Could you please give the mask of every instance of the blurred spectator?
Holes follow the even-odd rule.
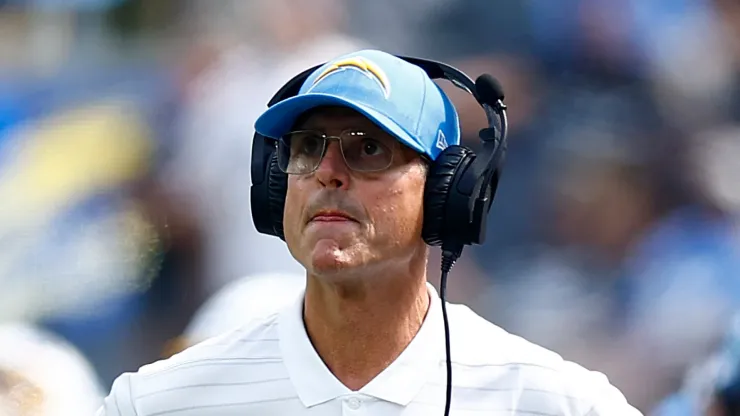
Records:
[[[65,341],[30,324],[15,322],[0,324],[0,414],[10,416],[49,416],[92,415],[101,404],[105,393],[99,384],[93,368],[79,352]]]
[[[548,195],[552,200],[551,209],[541,211],[549,227],[548,236],[541,241],[548,245],[520,248],[520,253],[510,249],[508,261],[499,265],[501,273],[491,286],[495,298],[490,303],[497,311],[490,313],[501,322],[538,339],[543,343],[562,342],[595,336],[597,330],[612,331],[620,327],[624,312],[615,302],[621,302],[617,289],[619,270],[624,259],[645,231],[660,213],[656,195],[645,160],[639,158],[638,148],[633,147],[633,153],[620,153],[618,136],[598,127],[586,125],[570,132],[569,142],[574,147],[550,147],[549,154],[555,167],[549,168],[555,174],[548,183]],[[570,330],[584,331],[580,336],[555,330],[551,320],[571,322]],[[512,297],[506,288],[514,290],[520,295]],[[523,304],[518,296],[532,297]],[[584,327],[576,322],[592,322]]]
[[[18,317],[38,318],[53,315],[89,314],[103,303],[135,288],[147,263],[146,251],[150,248],[151,234],[136,207],[125,203],[124,189],[146,168],[151,148],[145,129],[126,101],[106,100],[80,108],[64,109],[46,119],[24,124],[6,133],[0,167],[0,197],[4,202],[0,207],[0,231],[9,245],[0,257],[0,281],[3,286],[0,317]]]
[[[674,211],[655,227],[640,248],[641,255],[633,258],[630,267],[637,291],[629,319],[634,330],[635,344],[650,348],[660,359],[651,358],[650,362],[657,373],[662,373],[676,377],[686,366],[708,352],[723,332],[740,301],[740,279],[736,276],[740,264],[740,242],[737,231],[737,188],[727,183],[734,183],[739,137],[737,127],[717,129],[699,134],[693,139],[687,171],[704,198],[705,204]]]

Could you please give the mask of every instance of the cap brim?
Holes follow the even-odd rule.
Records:
[[[421,153],[426,152],[411,135],[390,118],[371,108],[339,96],[321,93],[310,93],[289,98],[274,105],[266,110],[255,122],[255,131],[264,136],[277,139],[290,131],[298,117],[307,111],[320,106],[338,106],[350,108],[362,114],[384,130],[395,137],[403,144]]]

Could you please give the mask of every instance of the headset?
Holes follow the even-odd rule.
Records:
[[[484,243],[487,218],[498,186],[507,147],[507,135],[508,125],[503,91],[497,80],[489,74],[480,75],[475,82],[460,70],[440,62],[415,57],[395,56],[419,67],[432,79],[444,79],[473,95],[486,113],[489,126],[478,133],[483,147],[478,153],[463,145],[449,145],[429,166],[424,193],[422,238],[430,246],[440,246],[442,250],[442,277],[440,286],[447,358],[447,395],[445,415],[449,414],[451,399],[451,368],[449,327],[446,310],[446,276],[467,245]],[[279,169],[277,159],[277,141],[255,133],[253,140],[251,167],[251,210],[256,229],[261,233],[278,237],[284,240],[283,217],[287,187],[287,175]],[[324,64],[319,64],[300,73],[281,87],[268,103],[268,107],[296,95],[308,77]]]

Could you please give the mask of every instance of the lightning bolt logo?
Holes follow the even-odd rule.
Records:
[[[390,94],[390,83],[386,74],[379,66],[365,58],[359,57],[351,57],[333,62],[316,77],[312,84],[312,88],[332,74],[345,70],[359,70],[370,78],[377,82],[383,91],[386,100]]]

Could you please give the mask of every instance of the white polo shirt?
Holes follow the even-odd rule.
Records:
[[[303,294],[290,306],[270,316],[256,320],[241,328],[195,346],[166,360],[144,366],[136,373],[124,373],[116,381],[97,416],[234,416],[307,415],[316,416],[343,415],[370,416],[375,415],[442,416],[445,403],[445,358],[441,302],[430,284],[430,310],[417,335],[395,362],[359,391],[351,391],[335,378],[315,351],[305,330],[302,317]],[[634,416],[642,414],[629,405],[622,394],[601,373],[591,372],[519,337],[510,334],[480,317],[464,305],[448,306],[453,364],[453,394],[451,416],[484,415],[515,416]]]

